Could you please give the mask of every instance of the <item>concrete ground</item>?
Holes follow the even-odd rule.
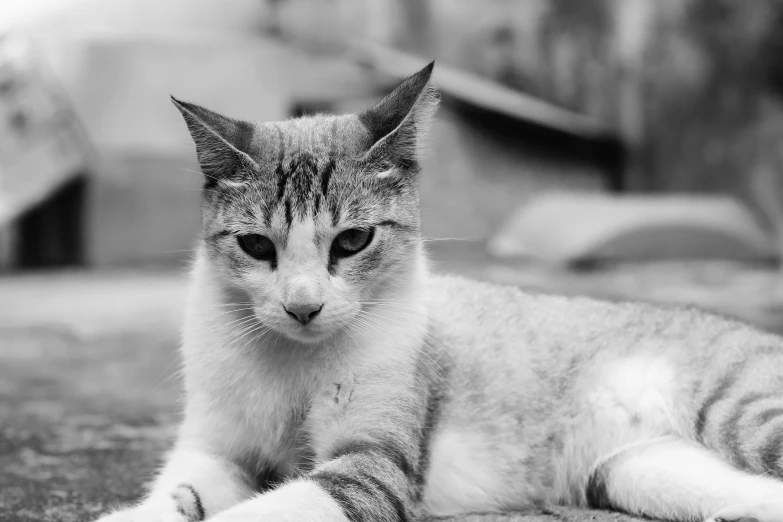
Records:
[[[0,277],[0,521],[89,521],[109,507],[139,497],[144,482],[171,443],[181,398],[177,377],[178,326],[185,293],[184,269],[171,268],[151,270],[77,271]],[[488,265],[479,253],[452,246],[434,246],[436,269],[466,273],[477,277],[515,282],[531,288],[610,295],[632,294],[658,300],[710,301],[719,306],[732,295],[731,305],[758,319],[781,316],[769,310],[781,310],[774,302],[777,272],[745,267],[702,268],[697,274],[693,268],[626,269],[586,275]],[[617,514],[563,510],[553,512],[462,517],[466,521],[585,521],[634,520]],[[760,294],[770,302],[759,308]],[[752,315],[762,308],[768,312],[765,316]]]

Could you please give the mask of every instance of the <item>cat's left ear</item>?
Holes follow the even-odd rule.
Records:
[[[430,83],[434,62],[432,62],[417,73],[407,78],[390,94],[373,107],[358,116],[359,120],[370,135],[369,144],[365,157],[368,161],[387,164],[391,167],[406,169],[415,166],[422,153],[422,149],[429,131],[432,119],[438,107],[439,98],[436,90]]]

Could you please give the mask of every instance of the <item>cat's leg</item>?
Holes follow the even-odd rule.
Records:
[[[590,507],[616,510],[657,519],[680,521],[720,520],[733,521],[752,517],[761,522],[783,522],[783,482],[767,476],[754,475],[737,469],[706,448],[682,439],[671,437],[630,446],[599,463],[592,472],[587,487],[586,496]]]
[[[336,451],[334,458],[318,466],[304,477],[287,483],[219,514],[214,522],[379,522],[399,522],[413,519],[413,504],[412,491],[415,467],[411,462],[411,451],[393,442],[382,443],[356,442]]]
[[[422,479],[421,458],[423,430],[428,408],[435,408],[437,398],[427,390],[416,389],[417,381],[410,379],[406,387],[399,366],[384,364],[372,372],[372,378],[358,378],[350,373],[335,376],[335,381],[326,385],[314,398],[304,428],[308,433],[316,464],[311,472],[219,514],[212,522],[399,522],[414,519],[419,484]],[[403,363],[413,365],[417,362],[406,356]]]
[[[168,458],[165,465],[154,481],[148,496],[137,505],[105,516],[99,522],[196,522],[204,520],[250,497],[254,490],[250,477],[234,463],[203,450],[194,444],[181,442]]]

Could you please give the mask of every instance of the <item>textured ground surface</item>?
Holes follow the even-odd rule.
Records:
[[[89,521],[109,505],[138,497],[143,482],[171,442],[180,397],[176,376],[177,324],[184,296],[184,281],[177,272],[126,272],[97,274],[75,273],[0,278],[0,521]],[[618,271],[589,277],[503,269],[486,270],[479,264],[447,256],[439,265],[472,272],[483,277],[515,280],[534,287],[609,294],[633,293],[659,299],[725,302],[763,321],[776,316],[776,273],[722,268],[720,277],[691,269],[628,272]],[[557,512],[463,518],[470,521],[543,521],[631,520],[620,515],[562,510]]]

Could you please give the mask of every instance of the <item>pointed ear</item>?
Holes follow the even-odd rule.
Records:
[[[430,82],[434,61],[420,71],[404,80],[395,90],[376,105],[358,116],[360,121],[370,135],[370,143],[365,157],[371,161],[390,162],[390,166],[407,168],[414,165],[421,155],[423,146],[439,101],[437,92]]]
[[[211,185],[219,181],[239,181],[243,171],[241,167],[257,169],[258,165],[248,154],[252,141],[254,130],[252,124],[246,122],[234,120],[194,104],[181,101],[171,96],[172,101],[184,118],[191,135],[196,145],[197,157],[203,173],[207,178],[207,185]]]

